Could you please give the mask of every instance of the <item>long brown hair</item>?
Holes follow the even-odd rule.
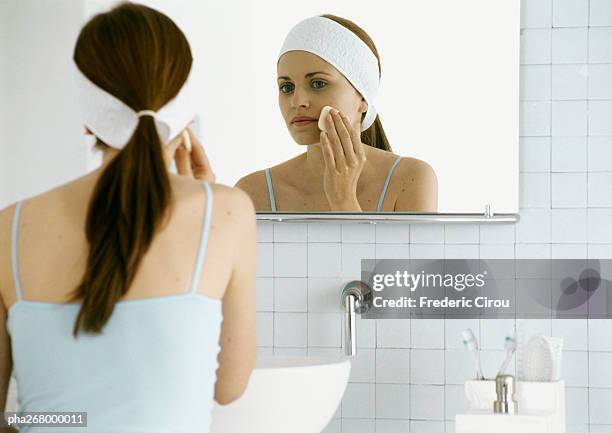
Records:
[[[391,152],[392,150],[385,133],[378,115],[377,115],[373,124],[367,129],[361,132],[361,139],[364,144],[377,148]],[[327,18],[336,22],[351,31],[363,41],[370,49],[374,54],[378,60],[379,76],[380,78],[381,70],[380,57],[376,47],[373,41],[367,33],[363,29],[353,22],[347,19],[337,16],[329,14],[325,14],[321,17]]]
[[[152,116],[142,116],[129,142],[108,164],[97,181],[88,208],[85,231],[89,247],[85,272],[81,282],[72,293],[71,301],[82,299],[81,307],[73,327],[73,336],[77,336],[80,329],[98,335],[112,314],[115,304],[128,290],[156,232],[171,209],[173,200],[169,177],[164,159],[162,146]],[[94,16],[82,29],[76,43],[73,58],[80,71],[96,85],[119,99],[136,111],[148,109],[156,111],[176,96],[187,78],[192,64],[191,51],[186,37],[171,19],[156,10],[134,3],[122,3],[111,10]]]

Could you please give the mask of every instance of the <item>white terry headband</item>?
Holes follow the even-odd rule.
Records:
[[[368,109],[362,123],[361,130],[365,130],[372,125],[376,117],[376,111],[374,104],[379,86],[380,78],[377,58],[369,47],[354,33],[340,24],[325,17],[315,16],[302,21],[292,28],[285,40],[278,56],[279,58],[288,51],[305,51],[315,54],[339,70],[368,103]]]
[[[152,116],[155,120],[156,128],[162,144],[166,144],[181,133],[194,118],[196,113],[195,97],[191,82],[191,72],[177,96],[156,112],[152,110],[145,109],[138,113],[118,98],[100,88],[88,79],[75,64],[76,74],[76,80],[83,121],[89,130],[104,143],[116,149],[121,149],[127,145],[137,127],[140,117],[147,115]]]

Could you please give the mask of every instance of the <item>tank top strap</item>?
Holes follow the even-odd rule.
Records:
[[[376,212],[381,212],[383,203],[385,198],[388,187],[389,184],[393,173],[396,167],[402,158],[401,155],[398,155],[389,170],[379,199],[377,207]]]
[[[203,265],[207,248],[211,222],[213,202],[213,192],[210,185],[206,180],[201,184],[206,192],[204,215],[203,223],[202,223],[199,247],[197,255],[196,264],[193,274],[190,293],[194,293],[198,290]]]
[[[17,301],[21,301],[23,298],[23,293],[20,280],[19,266],[18,255],[18,245],[19,223],[22,205],[23,205],[23,201],[19,201],[16,205],[13,218],[12,231],[12,269],[14,281],[15,286],[16,290]]]
[[[273,189],[272,184],[272,182],[269,167],[264,170],[265,174],[269,197],[271,210],[272,212],[276,212],[277,211],[275,198]]]

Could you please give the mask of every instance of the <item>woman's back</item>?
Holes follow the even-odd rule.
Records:
[[[234,189],[171,175],[171,183],[175,200],[171,215],[153,240],[126,295],[116,303],[112,315],[99,335],[81,333],[75,340],[72,330],[80,304],[68,303],[68,295],[82,278],[87,250],[84,228],[88,195],[97,177],[95,173],[0,212],[0,268],[13,271],[0,273],[0,290],[8,315],[6,329],[10,336],[21,411],[71,411],[88,413],[88,431],[208,431],[214,394],[223,309],[236,316],[236,307],[221,304],[235,267],[235,250],[227,245],[237,245],[246,214],[238,209],[249,198]],[[224,394],[220,387],[232,366],[227,365],[218,372],[217,394]],[[226,359],[237,348],[226,347]]]

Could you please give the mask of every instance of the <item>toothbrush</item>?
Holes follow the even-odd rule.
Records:
[[[482,372],[480,357],[479,349],[477,341],[475,336],[472,330],[468,328],[462,332],[463,342],[468,351],[473,352],[474,354],[476,366],[476,380],[485,380],[484,376]]]
[[[498,375],[502,375],[505,371],[509,364],[514,353],[516,349],[516,340],[515,336],[510,334],[506,336],[504,345],[507,354],[505,359],[500,368]]]

